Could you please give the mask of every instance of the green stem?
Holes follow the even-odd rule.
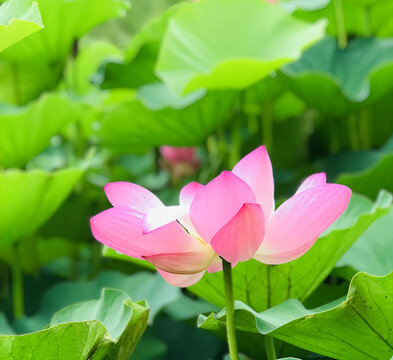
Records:
[[[348,117],[348,132],[351,149],[354,151],[359,151],[360,149],[360,140],[357,127],[357,120],[356,115],[352,113]]]
[[[369,7],[365,7],[364,10],[364,17],[365,35],[367,37],[371,37],[372,35],[371,21],[370,14],[370,9]]]
[[[24,302],[23,279],[23,273],[20,264],[20,260],[18,257],[17,245],[13,245],[13,250],[12,275],[13,293],[13,310],[15,319],[21,318],[24,314]]]
[[[233,296],[232,277],[231,273],[232,267],[230,263],[223,259],[222,259],[224,278],[225,291],[226,303],[226,320],[227,338],[229,349],[230,356],[230,360],[238,360],[238,353],[236,337],[235,330],[235,320],[234,303]]]
[[[263,143],[266,147],[268,150],[270,155],[272,154],[273,150],[273,105],[271,101],[267,101],[264,110],[262,121]]]
[[[368,108],[363,108],[361,111],[359,121],[359,132],[362,144],[362,149],[369,149],[371,146],[372,141],[372,137],[370,131],[370,109]]]
[[[347,35],[345,25],[344,14],[343,9],[342,0],[334,0],[335,13],[337,29],[338,40],[339,48],[341,49],[345,49],[347,45],[348,40],[347,39]]]
[[[276,360],[276,353],[274,343],[274,341],[272,337],[268,335],[266,335],[264,336],[265,340],[265,349],[267,357],[268,360]]]

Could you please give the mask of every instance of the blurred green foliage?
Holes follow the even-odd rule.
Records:
[[[108,181],[132,181],[155,192],[166,204],[176,204],[180,187],[191,181],[206,183],[224,169],[230,169],[242,156],[265,143],[273,163],[277,204],[292,194],[301,180],[313,172],[326,171],[329,181],[348,185],[355,193],[345,214],[321,236],[309,253],[289,264],[269,266],[254,261],[238,264],[233,270],[239,327],[238,341],[245,359],[265,359],[263,333],[275,336],[277,355],[309,359],[366,359],[391,357],[392,337],[382,318],[391,312],[393,298],[390,294],[393,234],[392,207],[393,175],[393,0],[283,0],[274,5],[260,0],[202,0],[198,3],[170,0],[58,0],[6,0],[0,9],[0,359],[129,359],[145,360],[180,359],[223,359],[227,350],[223,340],[224,312],[199,318],[199,325],[214,332],[195,327],[197,314],[217,312],[224,306],[222,273],[206,274],[200,282],[184,292],[167,284],[147,262],[128,258],[93,241],[88,218],[109,207],[102,188]],[[199,163],[197,170],[184,164],[176,169],[160,157],[159,146],[196,146]],[[22,350],[40,343],[33,354]],[[316,329],[327,329],[322,336]],[[338,343],[336,333],[345,340]],[[137,346],[147,323],[147,330]]]

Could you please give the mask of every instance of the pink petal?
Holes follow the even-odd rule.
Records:
[[[274,182],[271,162],[265,146],[261,146],[243,158],[243,159],[239,161],[232,171],[236,175],[243,180],[250,186],[254,193],[256,198],[256,202],[260,204],[265,217],[265,223],[270,217],[274,210]]]
[[[172,222],[153,231],[146,235],[143,235],[143,215],[131,209],[127,208],[116,207],[104,211],[93,217],[90,221],[92,233],[97,240],[107,246],[121,253],[137,258],[158,253],[193,251],[198,251],[205,246],[199,241],[191,236],[176,222]]]
[[[254,257],[261,262],[269,264],[279,264],[291,261],[303,255],[314,243],[322,232],[328,228],[346,209],[350,199],[351,194],[351,190],[345,186],[334,184],[326,184],[311,187],[295,195],[281,205],[274,214],[267,225],[266,234],[263,242]]]
[[[138,211],[142,213],[146,213],[155,208],[164,206],[160,200],[150,191],[136,184],[125,182],[116,182],[112,183],[109,183],[105,185],[104,189],[108,199],[114,207],[129,207]]]
[[[251,189],[246,183],[230,172],[225,171],[198,191],[190,207],[190,217],[193,224],[198,233],[203,237],[204,241],[209,242],[216,233],[221,228],[237,213],[244,203],[251,203],[255,202],[255,197]]]
[[[318,173],[310,176],[301,184],[296,193],[296,194],[309,188],[314,186],[327,184],[326,183],[326,174],[324,173]]]
[[[171,253],[167,253],[155,254],[147,256],[143,256],[143,258],[158,268],[164,271],[176,274],[191,274],[198,273],[205,270],[211,263],[215,255],[214,253],[208,245],[206,245],[204,251],[195,251],[191,252]]]
[[[211,245],[216,253],[230,263],[235,263],[241,261],[246,261],[253,257],[261,244],[265,233],[265,225],[263,213],[260,204],[255,204],[245,203],[235,216],[217,232],[211,241]]]
[[[196,193],[204,187],[203,185],[196,182],[192,182],[187,185],[183,187],[180,193],[180,204],[186,206],[190,206],[192,201],[195,197]]]
[[[163,271],[159,269],[157,269],[157,270],[164,279],[170,284],[174,286],[183,287],[187,287],[192,285],[198,282],[203,276],[205,272],[206,271],[203,271],[199,273],[186,275],[180,274],[174,274]]]
[[[145,215],[143,223],[143,233],[146,234],[164,225],[181,218],[187,214],[188,214],[189,210],[187,206],[171,206],[169,207],[161,207],[154,209]]]
[[[219,272],[217,271],[222,271],[223,267],[222,266],[222,262],[221,258],[217,255],[216,255],[213,260],[212,262],[207,269],[208,272],[210,273]]]

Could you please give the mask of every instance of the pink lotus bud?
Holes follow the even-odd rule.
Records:
[[[160,151],[161,155],[164,160],[164,166],[168,167],[174,180],[177,181],[185,176],[189,176],[195,173],[198,168],[199,168],[200,162],[197,157],[196,148],[192,147],[181,147],[165,146],[161,146]]]

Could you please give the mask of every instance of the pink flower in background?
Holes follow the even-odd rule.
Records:
[[[161,275],[170,283],[177,286],[189,286],[200,280],[206,270],[212,272],[222,270],[220,256],[232,264],[254,258],[266,264],[278,264],[291,261],[303,255],[314,243],[322,232],[328,228],[345,210],[350,199],[351,191],[345,185],[327,184],[325,174],[315,174],[306,179],[293,197],[285,202],[276,210],[274,204],[274,184],[271,163],[265,147],[261,146],[245,157],[235,166],[232,172],[225,171],[206,185],[191,183],[184,187],[180,194],[180,206],[165,207],[155,195],[136,184],[120,182],[107,184],[105,188],[106,195],[114,207],[99,214],[91,219],[91,226],[93,234],[97,240],[121,253],[140,259],[145,259],[156,266]]]
[[[200,162],[197,156],[196,147],[182,147],[164,146],[160,146],[160,153],[164,161],[164,165],[168,167],[170,171],[172,178],[176,181],[180,180],[183,176],[189,176],[195,173],[198,169],[200,165]]]
[[[165,146],[161,146],[160,149],[161,156],[168,162],[173,164],[177,163],[186,162],[192,164],[193,164],[198,161],[197,160],[196,153],[196,148],[192,147],[181,147]]]

